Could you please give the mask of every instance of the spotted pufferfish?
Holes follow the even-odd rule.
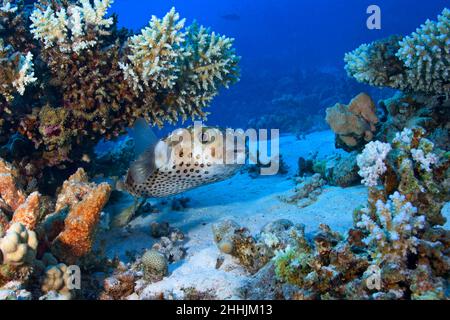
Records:
[[[237,147],[234,143],[227,146],[224,131],[218,128],[204,127],[200,130],[191,127],[177,130],[165,138],[155,141],[130,167],[125,178],[120,187],[136,197],[147,198],[161,198],[176,195],[201,186],[225,180],[235,175],[243,165],[236,162],[225,164],[223,159],[237,159],[245,155],[245,151]]]

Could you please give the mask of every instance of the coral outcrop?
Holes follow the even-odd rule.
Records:
[[[2,175],[10,177],[9,184],[0,185],[0,193],[3,206],[1,210],[6,212],[1,214],[0,253],[0,286],[6,286],[13,281],[21,282],[22,286],[14,292],[8,289],[10,295],[21,294],[21,290],[30,289],[33,298],[38,298],[41,294],[45,294],[41,299],[66,299],[74,296],[67,286],[68,273],[67,266],[77,263],[81,266],[85,266],[84,260],[91,252],[95,234],[98,228],[102,210],[108,199],[112,188],[107,184],[100,184],[90,183],[84,170],[80,169],[63,184],[56,200],[42,196],[37,192],[33,192],[28,195],[21,187],[21,180],[15,168],[4,160],[0,160],[0,168]],[[14,194],[22,197],[11,198]],[[39,281],[39,289],[35,286]]]
[[[42,292],[48,294],[49,292],[53,292],[60,296],[62,299],[69,300],[72,298],[72,293],[69,287],[70,275],[67,266],[64,264],[60,264],[51,266],[46,269],[44,279],[42,285]]]
[[[213,236],[219,250],[225,254],[229,254],[238,259],[239,263],[243,265],[250,273],[254,274],[266,265],[275,255],[277,251],[282,250],[295,242],[295,235],[304,233],[304,225],[294,225],[291,221],[285,220],[277,220],[264,226],[260,233],[254,237],[247,228],[239,226],[234,220],[225,220],[213,225]]]
[[[326,120],[337,136],[336,142],[337,146],[341,147],[345,150],[350,151],[359,149],[368,142],[372,140],[376,131],[376,125],[378,124],[379,120],[376,113],[376,106],[372,99],[366,93],[362,93],[351,101],[349,105],[345,105],[338,103],[333,107],[326,109]]]
[[[145,252],[141,259],[142,267],[144,275],[144,279],[147,281],[158,281],[162,280],[162,278],[168,274],[168,261],[166,257],[162,254],[156,250],[151,249]]]
[[[297,205],[300,209],[308,206],[314,203],[322,192],[325,181],[320,173],[317,173],[312,176],[308,177],[299,177],[295,178],[296,187],[289,193],[291,194],[281,196],[280,199],[285,202]]]
[[[398,36],[394,36],[387,39],[368,44],[364,44],[352,52],[348,53],[345,57],[347,73],[358,81],[367,83],[371,85],[390,87],[407,92],[423,93],[429,95],[449,95],[450,91],[449,73],[450,57],[449,43],[450,39],[450,10],[445,8],[435,21],[428,20],[412,34],[403,38]]]
[[[84,256],[91,251],[92,247],[95,230],[100,220],[102,210],[109,198],[112,189],[108,183],[97,185],[88,183],[86,173],[80,169],[65,183],[56,203],[56,210],[60,210],[69,205],[69,211],[64,221],[64,229],[52,243],[52,251],[54,255],[62,261],[71,264],[75,263],[78,259]]]
[[[301,157],[298,162],[298,176],[303,177],[312,174],[320,174],[327,183],[328,184],[333,186],[348,187],[359,184],[361,180],[358,173],[359,169],[357,163],[357,157],[358,153],[355,151],[351,153],[334,153],[324,158],[319,158],[315,153],[306,159]]]
[[[26,264],[32,264],[35,258],[38,242],[35,232],[28,230],[26,227],[19,223],[13,223],[10,227],[3,238],[0,239],[0,250],[2,254],[1,263],[6,265],[19,266]]]
[[[144,118],[151,124],[161,126],[168,121],[206,116],[204,109],[223,86],[227,87],[238,80],[239,75],[238,64],[239,60],[234,51],[232,39],[217,34],[196,24],[187,27],[174,8],[162,19],[153,16],[149,26],[136,35],[127,30],[117,28],[117,16],[107,14],[113,0],[90,1],[86,0],[53,1],[41,0],[32,5],[17,1],[6,1],[0,12],[1,21],[0,36],[0,145],[6,144],[18,131],[24,139],[32,143],[33,150],[20,158],[11,152],[3,156],[21,170],[28,166],[30,181],[33,172],[38,174],[37,181],[47,180],[47,175],[65,175],[69,166],[73,170],[83,164],[87,167],[89,159],[93,159],[93,148],[100,139],[113,139],[133,125],[137,119]]]
[[[426,136],[424,128],[417,127],[412,129],[406,129],[398,133],[391,144],[376,141],[368,145],[364,151],[358,158],[358,164],[361,168],[360,173],[363,178],[363,183],[370,187],[376,187],[381,181],[384,188],[382,198],[386,199],[390,195],[396,190],[400,191],[412,204],[423,212],[428,222],[432,225],[443,225],[445,220],[441,213],[444,203],[450,199],[450,195],[448,191],[448,170],[450,163],[447,153],[439,149],[435,150],[434,145]],[[380,193],[380,190],[371,189],[373,193]]]

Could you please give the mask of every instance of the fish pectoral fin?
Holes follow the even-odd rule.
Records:
[[[128,175],[132,177],[133,181],[137,184],[141,184],[145,183],[149,176],[153,174],[156,170],[155,157],[155,153],[156,143],[148,148],[144,153],[140,155],[136,161],[131,165],[129,170]]]

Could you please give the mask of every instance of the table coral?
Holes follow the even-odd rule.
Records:
[[[363,44],[352,52],[346,54],[345,59],[347,73],[360,82],[364,82],[376,86],[386,86],[408,92],[419,92],[431,95],[448,95],[450,91],[449,75],[450,53],[449,47],[450,21],[450,10],[445,8],[435,21],[428,20],[412,34],[403,38],[395,36],[368,44]]]

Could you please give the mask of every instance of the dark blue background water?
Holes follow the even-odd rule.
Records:
[[[238,54],[242,56],[242,81],[228,91],[224,91],[214,102],[211,109],[210,123],[245,126],[248,117],[262,111],[262,99],[273,99],[273,86],[286,76],[307,70],[333,70],[344,71],[343,55],[361,44],[394,34],[409,34],[428,18],[434,20],[444,7],[449,5],[449,0],[433,0],[425,1],[413,0],[232,0],[116,0],[112,11],[119,14],[120,25],[138,31],[147,24],[153,14],[161,17],[174,5],[189,25],[194,19],[218,32],[234,38]],[[366,25],[366,8],[372,4],[380,5],[382,12],[382,30],[367,30]],[[226,19],[222,16],[231,14],[239,16],[239,20]],[[317,79],[316,87],[321,80]]]

